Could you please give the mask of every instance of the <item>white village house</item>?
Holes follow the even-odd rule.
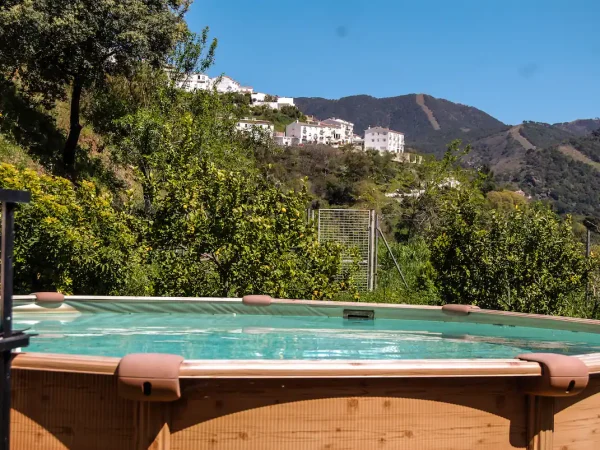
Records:
[[[238,82],[230,77],[225,75],[211,79],[212,87],[215,85],[217,92],[224,93],[234,92],[239,93],[253,93],[253,88],[249,86],[243,86]]]
[[[352,143],[354,134],[353,131],[354,124],[350,122],[339,119],[334,117],[327,119],[321,123],[334,126],[338,126],[341,128],[341,132],[339,138],[338,137],[339,144],[343,144],[341,145]]]
[[[177,87],[188,91],[201,90],[206,90],[216,88],[217,92],[222,93],[253,93],[253,88],[249,86],[243,86],[231,77],[225,75],[213,78],[210,78],[208,75],[200,73],[195,73],[189,75],[184,79],[177,82]]]
[[[242,86],[239,82],[228,76],[224,75],[218,77],[212,78],[205,74],[199,73],[195,73],[189,75],[186,79],[182,80],[177,83],[178,87],[187,91],[215,89],[220,93],[233,93],[250,94],[251,98],[252,106],[260,106],[264,105],[274,109],[278,109],[285,105],[295,106],[294,98],[288,97],[273,96],[265,93],[254,92],[253,86]]]
[[[274,139],[275,143],[283,147],[288,147],[293,145],[297,145],[299,143],[298,139],[291,136],[286,136],[284,132],[275,132],[274,137]]]
[[[315,143],[329,145],[337,145],[339,138],[341,135],[341,127],[338,125],[328,125],[321,122],[319,123],[305,123],[297,121],[296,121],[286,126],[286,136],[296,138],[300,144]]]
[[[212,86],[210,77],[204,74],[200,73],[196,73],[194,74],[190,74],[186,79],[182,80],[177,83],[177,87],[188,91],[201,90],[207,90]]]
[[[365,150],[370,149],[381,151],[386,151],[396,153],[404,153],[405,144],[404,141],[404,134],[400,132],[381,127],[370,127],[365,131],[364,144]]]
[[[271,137],[275,136],[274,135],[274,127],[273,123],[267,121],[250,119],[241,119],[236,125],[236,129],[241,132],[248,133],[254,133],[257,137],[260,133],[264,133]]]

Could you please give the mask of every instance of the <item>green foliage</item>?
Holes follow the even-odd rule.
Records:
[[[310,181],[310,191],[316,198],[320,205],[346,206],[371,205],[378,208],[395,201],[385,199],[384,193],[398,184],[409,168],[392,160],[393,155],[372,151],[366,152],[351,150],[337,149],[320,145],[309,145],[301,147],[293,147],[281,152],[269,153],[261,157],[259,162],[270,176],[289,187],[299,186],[298,182],[307,176]]]
[[[0,161],[6,163],[12,164],[20,169],[29,168],[34,170],[39,168],[23,148],[11,142],[0,134]]]
[[[482,207],[482,201],[463,190],[456,202],[446,205],[441,222],[432,235],[432,263],[437,272],[435,279],[442,299],[446,302],[475,304],[487,308],[543,314],[556,314],[561,312],[574,294],[582,292],[591,269],[591,262],[586,260],[581,244],[574,241],[570,217],[562,220],[546,206],[537,203],[525,208],[517,206],[509,211],[490,210]]]
[[[57,99],[65,99],[68,88],[72,85],[70,129],[63,156],[64,165],[71,168],[75,161],[75,150],[80,134],[79,111],[80,99],[84,89],[102,86],[107,75],[129,74],[141,60],[155,66],[162,66],[167,55],[187,31],[183,17],[189,5],[188,0],[130,0],[116,3],[112,0],[33,0],[29,1],[9,0],[0,7],[0,72],[12,74],[18,73],[23,90],[40,98],[46,105],[51,105]]]
[[[446,204],[453,202],[458,192],[466,187],[478,193],[481,183],[487,179],[487,174],[481,174],[477,172],[464,170],[461,166],[461,159],[471,151],[470,146],[462,147],[460,141],[456,140],[449,145],[441,161],[429,160],[422,164],[410,184],[410,189],[404,189],[409,195],[403,198],[401,204],[401,218],[396,225],[396,238],[400,241],[406,241],[417,235],[424,235],[438,224],[440,213]]]
[[[488,192],[486,196],[491,205],[495,209],[505,211],[511,211],[518,207],[523,207],[527,204],[527,200],[524,196],[511,191],[505,190],[500,191],[494,191]]]
[[[104,80],[106,74],[127,73],[142,59],[158,64],[174,46],[183,29],[182,17],[189,4],[184,0],[129,0],[117,4],[110,0],[69,1],[43,0],[26,1],[7,0],[0,10],[0,59],[3,69],[9,71],[18,70],[27,90],[41,94],[47,99],[64,98],[66,88],[77,79],[85,87]]]
[[[391,243],[390,246],[394,256],[400,267],[408,285],[407,289],[387,249],[383,244],[379,244],[378,255],[378,264],[377,287],[375,291],[361,294],[360,300],[382,303],[403,303],[436,305],[440,304],[438,293],[433,283],[433,277],[434,271],[430,261],[430,252],[428,244],[424,238],[419,236],[405,243]]]
[[[269,121],[273,123],[276,131],[284,132],[287,125],[297,120],[305,120],[305,116],[301,113],[299,109],[294,106],[286,105],[278,109],[274,109],[262,104],[261,106],[257,106],[250,109],[249,114],[252,118]]]
[[[6,135],[9,140],[14,142],[20,146],[29,150],[31,156],[51,170],[54,168],[59,158],[58,150],[64,146],[65,138],[62,132],[58,128],[55,118],[50,115],[41,106],[32,104],[27,97],[21,95],[15,83],[5,80],[0,73],[0,132]]]
[[[549,124],[537,122],[525,122],[519,132],[530,142],[538,148],[546,148],[554,145],[573,137],[571,133],[560,128]]]
[[[147,86],[153,86],[151,96],[140,96],[144,101],[120,117],[105,125],[110,131],[113,154],[118,163],[131,166],[142,188],[144,199],[144,213],[140,214],[144,239],[151,252],[154,271],[152,277],[156,293],[160,295],[203,295],[224,296],[265,293],[281,297],[329,298],[341,291],[353,292],[351,273],[340,274],[341,248],[331,244],[318,245],[314,227],[306,223],[303,212],[309,200],[305,190],[286,192],[276,187],[271,179],[260,176],[253,159],[260,151],[271,151],[261,143],[235,133],[236,110],[246,104],[243,97],[232,95],[221,95],[211,91],[186,92],[173,89],[165,79],[148,72],[140,75],[138,85],[143,93]],[[100,101],[97,112],[114,102],[118,103],[124,81],[115,80],[115,93],[106,94],[107,101]]]
[[[596,206],[600,200],[600,173],[593,167],[583,162],[577,161],[565,155],[555,148],[537,151],[531,150],[527,152],[525,160],[526,164],[516,176],[519,184],[538,199],[552,201],[559,213],[575,212],[582,215],[597,215]]]
[[[97,191],[93,184],[85,181],[75,188],[67,179],[45,175],[40,175],[30,169],[20,170],[9,164],[0,164],[0,184],[2,188],[26,190],[32,193],[32,203],[18,207],[15,219],[15,291],[21,293],[49,290],[78,294],[93,293],[99,295],[133,293],[129,289],[134,287],[138,295],[147,291],[148,279],[139,279],[143,272],[139,270],[145,252],[138,246],[137,237],[130,229],[131,218],[126,213],[113,210],[111,196]]]
[[[589,135],[576,139],[570,139],[569,144],[592,160],[596,162],[600,163],[600,129],[593,132]]]
[[[341,248],[333,244],[319,245],[314,226],[305,222],[304,209],[308,199],[306,191],[282,192],[261,177],[249,177],[247,173],[221,170],[199,156],[186,155],[184,160],[176,162],[167,172],[157,188],[165,194],[157,198],[154,205],[155,213],[150,230],[154,261],[160,261],[161,272],[156,286],[161,295],[190,295],[239,296],[247,294],[262,293],[285,298],[330,298],[342,290],[351,290],[351,273],[338,280],[341,261]]]

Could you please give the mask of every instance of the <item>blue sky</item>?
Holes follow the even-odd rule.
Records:
[[[225,73],[259,91],[285,96],[306,96],[332,98],[361,94],[385,97],[421,92],[479,108],[507,123],[513,124],[526,120],[557,122],[600,116],[600,0],[253,0],[195,0],[187,19],[193,31],[199,31],[206,25],[219,41],[216,64],[209,72],[213,75]]]

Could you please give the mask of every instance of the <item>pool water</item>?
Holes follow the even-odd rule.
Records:
[[[376,319],[372,321],[359,321],[316,316],[306,317],[242,315],[157,314],[95,313],[91,314],[51,316],[45,315],[15,315],[15,329],[29,328],[28,332],[37,334],[24,351],[122,357],[127,354],[152,352],[177,354],[189,359],[342,359],[365,360],[463,358],[512,358],[523,352],[549,352],[573,355],[600,351],[600,334],[520,327],[451,322]]]

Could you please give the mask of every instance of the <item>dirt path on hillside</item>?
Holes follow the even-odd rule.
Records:
[[[593,167],[600,172],[600,163],[592,160],[584,154],[572,146],[570,145],[560,145],[558,148],[559,151],[565,155],[568,156],[577,161],[583,162]]]
[[[509,131],[509,133],[513,139],[514,139],[520,143],[522,147],[523,147],[527,150],[532,149],[536,149],[536,146],[534,145],[523,136],[520,132],[522,125],[512,127]]]
[[[423,94],[417,94],[416,97],[416,102],[422,109],[427,116],[429,121],[432,126],[434,130],[440,130],[441,128],[435,117],[433,113],[427,106],[425,103],[424,96]]]

